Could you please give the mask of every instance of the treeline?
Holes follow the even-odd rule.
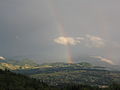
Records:
[[[3,70],[5,71],[1,70],[0,71],[0,90],[54,90],[54,87],[51,87],[39,80],[31,78],[27,76],[19,74],[14,73],[8,70]]]
[[[94,86],[85,85],[81,85],[77,84],[79,85],[75,84],[68,84],[64,86],[61,90],[120,90],[120,84],[112,84],[107,87],[106,87],[102,86],[104,87]]]
[[[113,84],[108,87],[104,88],[97,87],[93,86],[86,85],[70,84],[63,84],[60,86],[50,86],[43,82],[39,80],[31,78],[27,76],[19,74],[14,73],[8,70],[0,70],[0,90],[120,90],[120,85],[116,84]]]

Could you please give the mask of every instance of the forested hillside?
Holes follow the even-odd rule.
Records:
[[[80,63],[71,64],[63,63],[52,63],[40,65],[40,68],[34,69],[24,69],[15,71],[15,72],[31,76],[32,77],[39,79],[42,79],[43,81],[52,85],[60,85],[66,83],[71,83],[84,84],[97,86],[102,85],[109,85],[113,82],[120,83],[120,71],[112,71],[108,70],[104,67],[97,66],[93,66],[89,63],[84,62]]]
[[[22,74],[17,74],[13,73],[8,70],[2,71],[4,70],[0,70],[0,90],[49,90],[49,88],[54,90],[54,88],[50,87],[46,84],[42,82],[39,80],[33,79],[27,76],[21,75]]]

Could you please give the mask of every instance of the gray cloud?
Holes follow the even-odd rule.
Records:
[[[110,0],[52,0],[54,2],[50,2],[51,0],[0,0],[0,55],[3,56],[7,57],[18,56],[28,56],[37,57],[37,59],[44,62],[44,60],[52,58],[51,61],[55,58],[66,58],[66,54],[65,47],[60,46],[59,44],[64,45],[66,45],[66,43],[70,43],[68,44],[75,47],[71,47],[74,55],[79,56],[83,54],[92,54],[90,53],[100,56],[111,57],[114,62],[118,64],[119,63],[120,65],[120,54],[119,56],[120,50],[120,17],[119,19],[120,14],[119,9],[120,11],[120,0],[114,0],[116,1]],[[57,23],[64,24],[64,30],[68,37],[67,40],[60,39],[61,36],[59,37],[60,34]],[[62,19],[60,23],[59,21],[55,19],[58,18]],[[52,42],[53,38],[55,43]],[[61,41],[65,41],[62,44]],[[58,12],[54,12],[53,10],[57,11]]]
[[[86,42],[87,40],[86,46],[89,47],[101,48],[105,46],[105,41],[100,37],[87,34],[85,37],[86,37]]]

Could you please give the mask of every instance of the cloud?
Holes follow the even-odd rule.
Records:
[[[97,58],[104,62],[105,62],[109,64],[114,65],[114,62],[113,64],[112,60],[105,58],[104,58],[100,56],[94,56],[92,57]]]
[[[74,37],[76,38],[72,37],[67,37],[61,36],[57,38],[54,39],[54,42],[62,45],[69,45],[67,44],[71,45],[75,45],[83,43],[84,45],[85,46],[89,48],[101,48],[105,46],[105,41],[101,38],[97,36],[93,36],[88,34],[82,37]]]
[[[88,34],[84,37],[86,37],[86,42],[87,40],[86,45],[88,47],[93,47],[100,48],[105,46],[105,41],[101,38],[102,37],[94,36]]]
[[[0,60],[5,60],[5,58],[1,56],[0,55]]]
[[[77,38],[78,39],[71,37],[66,37],[63,36],[59,37],[55,39],[54,38],[54,42],[59,43],[57,44],[68,45],[68,44],[71,45],[76,45],[80,43],[80,37],[79,39]]]
[[[112,45],[112,48],[120,48],[120,43],[118,42],[112,41],[107,42],[111,45]]]

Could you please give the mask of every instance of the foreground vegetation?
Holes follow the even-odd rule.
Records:
[[[26,76],[10,72],[9,70],[4,70],[6,71],[0,70],[0,90],[49,90],[49,86],[46,84],[42,82],[39,81],[41,80],[37,80]],[[53,88],[52,88],[53,90],[55,89]]]
[[[54,86],[47,85],[47,84],[42,82],[42,81],[31,78],[30,77],[19,74],[14,73],[8,70],[0,70],[0,90],[120,90],[120,85],[116,84],[113,84],[109,86],[100,86],[102,87],[94,86],[85,85],[75,84],[64,84],[57,86],[58,85]]]

